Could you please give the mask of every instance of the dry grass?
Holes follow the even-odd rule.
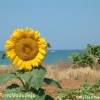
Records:
[[[74,66],[70,63],[58,62],[60,63],[45,65],[47,64],[43,64],[43,66],[47,69],[47,73],[46,77],[51,78],[55,80],[69,79],[82,80],[93,81],[100,80],[100,69],[96,70],[95,68],[94,70],[89,67],[84,68],[80,67],[82,68],[77,68],[73,69],[72,67]],[[13,72],[17,70],[17,68],[12,66],[13,65],[5,66],[7,65],[3,65],[1,66],[0,67],[0,75],[4,74],[5,73],[9,73]]]
[[[11,73],[17,70],[17,68],[12,66],[13,65],[7,65],[9,66],[5,65],[0,65],[0,75],[2,75],[6,73]]]
[[[74,80],[87,81],[85,80],[89,81],[96,82],[94,81],[100,80],[100,70],[93,70],[89,67],[83,68],[78,68],[74,69],[72,68],[72,64],[68,63],[66,63],[60,62],[60,63],[48,65],[43,64],[43,66],[47,69],[47,73],[46,77],[56,80],[61,80],[65,79],[63,80],[67,79],[72,80],[70,79]],[[1,66],[0,67],[0,75],[5,74],[3,73],[8,73],[13,72],[17,70],[18,69],[10,65],[9,66],[3,65]],[[22,86],[19,80],[17,79],[15,79],[11,81],[6,84],[5,84],[1,86],[0,85],[0,90],[4,91],[2,90],[4,89],[8,86],[13,83],[17,83],[18,85]]]
[[[74,87],[75,85],[75,80],[80,80],[82,82],[88,80],[86,81],[90,81],[94,82],[98,80],[100,80],[100,66],[98,70],[93,70],[89,67],[83,68],[79,68],[73,69],[72,66],[73,68],[72,64],[68,63],[66,63],[60,62],[60,63],[48,65],[43,64],[43,66],[47,69],[47,73],[46,77],[56,80],[63,80],[68,79],[67,83],[68,81],[67,85],[65,84],[66,86],[70,86],[68,85],[71,84],[74,82]],[[0,96],[0,100],[2,100],[1,97],[2,99],[2,94],[6,88],[12,84],[13,83],[15,83],[19,85],[21,89],[23,88],[22,83],[17,79],[13,79],[13,80],[6,83],[7,84],[2,84],[0,87],[0,93],[1,91]],[[9,66],[3,65],[1,66],[0,67],[0,75],[7,73],[9,73],[13,72],[17,70],[18,69],[10,65]],[[71,80],[74,80],[70,82],[72,83],[69,82],[69,80]],[[79,83],[77,83],[78,85],[79,87]],[[49,91],[50,89],[49,87],[49,89],[47,88]],[[65,83],[65,81],[62,82]],[[52,91],[52,88],[51,89]]]
[[[59,64],[60,63],[53,65],[48,65],[50,66],[46,67],[48,72],[46,76],[47,77],[57,80],[68,79],[80,80],[87,81],[93,81],[100,80],[100,70],[95,70],[97,69],[94,70],[89,67],[83,68],[77,68],[73,69],[72,66],[72,64],[66,63],[61,63]]]

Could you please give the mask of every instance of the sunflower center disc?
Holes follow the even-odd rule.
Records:
[[[20,39],[17,43],[15,49],[17,56],[21,59],[26,61],[34,59],[38,53],[39,49],[38,45],[36,41],[31,39],[32,38],[22,38],[24,39]]]
[[[24,52],[28,54],[30,53],[31,49],[28,47],[26,47]]]

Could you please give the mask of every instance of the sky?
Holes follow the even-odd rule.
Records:
[[[5,46],[6,40],[7,40],[11,37],[10,36],[16,29],[21,28],[25,29],[26,27],[31,28],[40,32],[41,33],[41,37],[46,38],[46,39],[50,44],[52,48],[50,49],[54,50],[61,49],[59,50],[66,49],[82,49],[86,48],[86,45],[89,44],[100,44],[100,0],[0,0],[0,50],[5,50]]]

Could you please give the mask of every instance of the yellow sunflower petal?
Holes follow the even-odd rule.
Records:
[[[38,61],[35,59],[34,58],[31,62],[33,66],[33,67],[37,67],[38,65]]]
[[[13,49],[15,47],[15,43],[13,41],[9,40],[5,41],[8,43],[4,46],[8,49]]]
[[[24,31],[25,30],[19,29],[17,29],[18,35],[19,33],[20,38],[24,38],[27,37],[27,36]]]
[[[35,67],[35,61],[34,58],[31,62],[33,67]]]
[[[40,35],[41,34],[37,31],[35,31],[34,35],[34,39],[37,40],[39,39]]]
[[[19,67],[20,70],[25,70],[25,61],[22,61],[22,63]]]
[[[15,45],[15,43],[13,41],[9,40],[6,41],[7,45]]]
[[[16,39],[15,36],[11,35],[10,37],[12,42],[15,43],[18,41],[17,37]]]
[[[20,66],[22,65],[22,61],[23,60],[19,59],[17,65]]]
[[[39,50],[42,54],[46,55],[46,53],[47,53],[45,49],[43,49],[39,48]]]
[[[39,47],[40,48],[44,49],[47,48],[47,44],[40,44]]]
[[[18,62],[19,59],[17,55],[13,61],[13,65],[15,66]]]
[[[13,38],[20,39],[20,36],[18,32],[16,31],[14,31],[13,36]]]
[[[8,49],[12,49],[16,46],[14,45],[6,45],[4,46]]]
[[[47,45],[47,43],[45,39],[44,38],[40,38],[39,40],[38,38],[38,43],[41,44]]]
[[[42,60],[36,57],[37,62],[40,64],[41,63],[43,59]]]
[[[28,38],[29,37],[34,39],[35,35],[34,37],[34,31],[35,33],[34,29],[33,31],[31,27],[30,30],[28,34]]]
[[[14,49],[11,50],[6,52],[7,56],[12,60],[16,57],[16,53],[15,53]]]
[[[10,58],[11,60],[15,59],[16,55],[14,52],[13,54],[11,54]]]
[[[39,52],[37,56],[37,58],[42,59],[40,60],[44,59],[45,55]]]
[[[26,71],[27,70],[31,70],[32,69],[31,62],[32,61],[26,61],[25,66]]]
[[[27,27],[25,31],[25,33],[27,36],[29,32],[28,27]]]

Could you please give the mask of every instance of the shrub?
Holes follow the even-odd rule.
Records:
[[[75,53],[70,56],[70,57],[72,60],[75,68],[76,67],[80,66],[85,67],[90,66],[92,69],[95,65],[100,64],[100,45],[94,45],[88,44],[87,47],[84,52],[78,53],[80,54],[76,53],[75,55]]]

